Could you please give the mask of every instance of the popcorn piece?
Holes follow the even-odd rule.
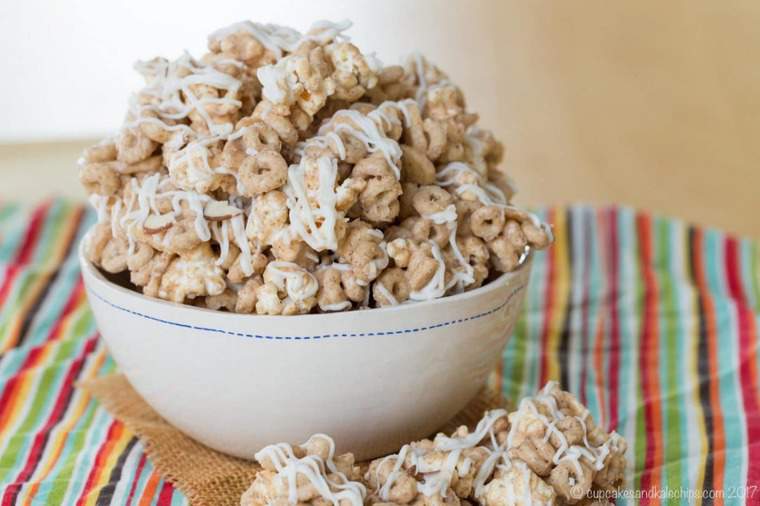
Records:
[[[555,503],[556,495],[554,489],[539,477],[524,463],[520,461],[514,461],[507,466],[497,469],[493,479],[485,486],[480,502],[485,506],[517,506],[540,505],[550,505]]]
[[[170,264],[162,277],[158,293],[160,297],[176,302],[183,302],[187,299],[192,299],[209,295],[219,295],[226,289],[223,270],[215,264],[216,259],[209,245],[205,243],[182,256],[175,258]]]
[[[371,62],[361,53],[357,47],[348,42],[336,42],[325,47],[325,51],[335,69],[333,76],[335,84],[335,98],[352,102],[362,97],[367,90],[373,88],[377,83],[377,77],[375,71],[371,66]]]
[[[313,48],[305,54],[292,54],[281,59],[275,64],[258,68],[257,75],[263,86],[263,97],[276,105],[284,106],[282,110],[286,115],[290,115],[290,108],[294,106],[298,107],[310,117],[316,114],[325,104],[328,97],[335,93],[336,85],[334,79],[330,76],[331,66],[326,60],[322,46],[318,46]]]

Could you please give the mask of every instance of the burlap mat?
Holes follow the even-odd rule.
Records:
[[[254,479],[258,467],[255,463],[226,455],[211,449],[183,434],[159,416],[140,396],[121,373],[107,376],[80,383],[79,386],[101,402],[112,416],[123,423],[136,434],[144,446],[146,454],[162,477],[184,493],[193,505],[212,506],[239,505],[240,497]],[[499,395],[493,393],[495,389],[485,388],[478,397],[440,430],[450,432],[462,424],[472,427],[481,417],[485,410],[505,405]]]

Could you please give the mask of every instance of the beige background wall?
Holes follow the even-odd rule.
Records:
[[[706,0],[605,2],[491,1],[280,2],[220,1],[218,9],[192,10],[179,0],[159,3],[142,0],[120,3],[79,0],[68,8],[44,9],[46,1],[7,4],[0,13],[0,44],[12,55],[0,84],[0,106],[5,113],[0,120],[0,199],[19,198],[32,201],[52,192],[81,196],[75,180],[74,160],[87,139],[118,126],[128,90],[139,84],[129,68],[132,60],[157,54],[174,55],[185,46],[198,54],[210,30],[244,17],[289,24],[303,29],[315,18],[353,18],[352,38],[360,47],[376,50],[383,61],[394,62],[416,48],[441,65],[465,90],[472,109],[481,112],[483,125],[495,130],[508,147],[508,166],[520,187],[519,201],[533,205],[578,201],[628,204],[760,238],[760,66],[755,62],[760,51],[760,2],[747,1],[715,2]],[[18,35],[35,29],[36,40]]]

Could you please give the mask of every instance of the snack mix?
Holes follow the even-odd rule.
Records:
[[[387,306],[436,298],[473,289],[499,274],[519,268],[531,249],[542,249],[552,242],[551,229],[533,215],[510,204],[515,189],[499,165],[504,150],[488,131],[476,127],[477,115],[466,110],[463,93],[440,70],[418,55],[399,65],[384,66],[371,54],[362,53],[343,33],[351,23],[316,22],[305,34],[280,26],[241,22],[210,34],[207,54],[197,60],[186,53],[172,62],[161,57],[135,64],[147,84],[131,98],[125,121],[119,133],[85,150],[80,161],[80,179],[98,213],[98,223],[87,238],[86,254],[93,263],[109,273],[129,272],[131,282],[148,296],[238,313],[285,315]]]
[[[262,468],[241,499],[241,506],[332,504],[343,506],[378,505],[448,505],[481,504],[485,506],[515,506],[565,504],[609,504],[592,498],[613,495],[622,482],[625,465],[626,441],[615,432],[608,433],[595,424],[587,409],[571,394],[560,389],[556,382],[549,382],[537,395],[522,400],[517,411],[508,414],[503,408],[487,412],[471,433],[464,425],[449,436],[439,433],[433,440],[425,439],[403,446],[398,453],[374,460],[367,466],[357,466],[351,453],[335,456],[334,442],[326,435],[315,435],[302,445],[294,448],[284,443],[268,446],[254,456]]]

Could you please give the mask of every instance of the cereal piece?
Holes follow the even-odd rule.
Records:
[[[368,296],[368,288],[364,281],[358,279],[352,270],[341,271],[341,280],[345,294],[350,301],[357,303],[361,303],[365,302]]]
[[[85,149],[82,154],[82,157],[85,162],[92,163],[99,163],[113,161],[117,160],[117,147],[113,140],[109,139],[104,139],[104,140],[96,144]]]
[[[254,252],[250,257],[250,272],[244,264],[245,260],[245,255],[236,247],[235,249],[237,254],[235,256],[229,255],[229,258],[235,258],[228,267],[227,278],[233,283],[243,283],[252,273],[259,274],[263,273],[269,262],[269,258],[261,252]]]
[[[263,282],[260,276],[254,276],[247,280],[239,290],[237,296],[237,300],[235,306],[235,312],[249,314],[255,312],[257,299],[257,290],[263,283]]]
[[[184,211],[177,217],[173,217],[173,220],[168,228],[163,225],[152,223],[147,219],[142,225],[135,229],[133,234],[136,239],[149,244],[156,250],[169,252],[177,254],[183,254],[196,248],[204,242],[198,234],[196,223],[196,217],[191,211]],[[163,215],[167,221],[172,218],[170,215]],[[144,227],[147,221],[148,227]],[[158,228],[150,228],[153,226]]]
[[[145,109],[140,111],[139,117],[135,118],[133,122],[139,129],[141,133],[151,140],[159,144],[165,144],[172,138],[172,131],[178,124],[175,120],[159,117],[158,112],[149,109]]]
[[[422,185],[429,185],[435,183],[435,177],[436,171],[435,167],[425,153],[413,147],[401,144],[401,148],[403,152],[402,161],[402,181],[415,183]]]
[[[263,275],[263,284],[256,291],[257,300],[256,305],[256,311],[260,314],[280,315],[299,314],[307,313],[316,303],[316,296],[319,286],[316,278],[311,273],[292,262],[274,261],[268,264]]]
[[[351,302],[344,291],[342,279],[342,273],[345,269],[326,266],[320,268],[316,271],[315,275],[319,283],[319,290],[317,298],[318,304],[320,309],[325,312],[340,311],[346,310],[352,306]]]
[[[506,206],[505,211],[508,220],[516,221],[520,226],[522,234],[530,246],[539,249],[546,247],[553,242],[553,237],[550,226],[542,222],[534,215],[526,211],[521,210],[512,206]]]
[[[272,127],[263,122],[257,121],[245,127],[242,139],[243,143],[246,149],[256,152],[267,150],[271,150],[277,152],[281,151],[282,143],[278,134]]]
[[[161,155],[155,155],[143,160],[129,165],[123,164],[121,161],[115,168],[122,174],[152,173],[160,170],[163,162]]]
[[[465,113],[465,103],[462,91],[457,87],[451,84],[445,84],[438,86],[432,87],[427,90],[425,104],[425,116],[437,120],[443,120],[454,119]]]
[[[408,267],[415,244],[407,238],[400,237],[393,240],[387,244],[387,251],[389,258],[393,260],[398,267],[404,268]]]
[[[492,255],[491,259],[493,264],[496,269],[502,272],[509,272],[517,268],[520,264],[522,258],[526,251],[527,240],[522,232],[520,225],[515,221],[510,220],[506,224],[501,234],[496,238],[487,243]]]
[[[410,297],[415,300],[425,300],[442,296],[446,290],[444,277],[445,273],[445,265],[440,250],[436,244],[432,242],[422,242],[413,247],[408,266],[407,273],[411,290]]]
[[[395,306],[409,299],[409,295],[411,290],[409,282],[403,270],[397,267],[392,267],[384,270],[383,272],[372,285],[372,291],[373,297],[378,306],[382,307],[387,306]]]
[[[415,183],[407,182],[402,182],[402,193],[399,199],[399,210],[398,219],[402,220],[417,215],[417,211],[414,208],[413,204],[414,196],[421,186]]]
[[[426,118],[423,122],[423,130],[426,136],[427,144],[426,156],[431,160],[438,160],[446,150],[448,139],[448,129],[445,123],[433,120],[432,118]]]
[[[444,257],[436,243],[431,241],[417,241],[413,239],[398,238],[388,243],[387,250],[389,258],[393,260],[395,265],[405,270],[410,290],[409,297],[414,300],[426,300],[442,296],[446,290],[446,277],[447,271]]]
[[[129,256],[127,262],[130,272],[130,281],[137,286],[142,288],[143,293],[148,296],[154,297],[158,297],[161,280],[174,257],[171,253],[160,252],[156,251],[151,247],[144,243],[138,245],[136,254]]]
[[[472,281],[466,284],[465,288],[469,290],[481,286],[488,276],[489,272],[488,264],[490,257],[489,251],[486,244],[477,237],[470,235],[456,236],[456,243],[460,255],[456,255],[449,247],[445,252],[447,259],[447,264],[451,265],[450,269],[456,271],[461,269],[460,263],[463,259],[467,266],[471,266],[471,271]]]
[[[352,273],[359,284],[366,286],[375,279],[388,264],[388,256],[384,246],[382,232],[374,228],[370,225],[360,220],[354,220],[348,224],[348,228],[345,236],[339,244],[337,251],[340,261],[345,263],[350,264]]]
[[[225,310],[229,312],[234,312],[237,305],[237,294],[235,291],[228,288],[221,293],[222,294],[206,296],[204,300],[204,304],[206,308],[214,310]]]
[[[399,65],[391,65],[383,68],[378,75],[378,83],[375,87],[368,90],[367,95],[373,104],[380,104],[387,101],[397,101],[414,97],[414,86],[407,81],[404,68]]]
[[[454,200],[452,196],[445,190],[438,186],[431,185],[421,186],[414,196],[413,203],[414,208],[422,217],[431,218],[431,216],[442,212],[452,204]]]
[[[118,160],[128,164],[133,164],[147,159],[157,149],[157,144],[138,129],[125,129],[120,134],[117,139],[116,147]]]
[[[271,253],[275,259],[294,263],[305,269],[310,270],[314,268],[319,261],[319,258],[315,251],[303,241],[297,238],[293,238],[289,233],[278,234],[272,244]]]
[[[362,217],[371,222],[392,222],[399,213],[399,203],[398,199],[402,191],[401,186],[384,156],[378,152],[363,159],[356,164],[352,173],[352,177],[366,182],[366,186],[359,196],[359,203],[362,213]]]
[[[246,158],[241,165],[239,172],[239,180],[244,190],[244,195],[249,196],[253,196],[269,192],[277,189],[284,185],[287,180],[287,164],[281,154],[272,150],[266,150],[257,153],[253,156]]]
[[[448,244],[450,235],[450,229],[447,223],[437,223],[428,218],[417,216],[405,219],[401,224],[401,228],[408,230],[410,238],[420,242],[430,241],[434,242],[440,247],[444,247]],[[432,212],[429,216],[437,214]]]
[[[228,58],[239,60],[252,67],[257,67],[275,61],[277,57],[276,53],[266,48],[256,36],[256,23],[241,23],[220,30],[209,36],[208,46],[209,50],[223,55]]]
[[[79,174],[80,181],[88,194],[96,194],[104,196],[114,195],[119,191],[121,184],[118,171],[116,169],[118,162],[109,161],[111,162],[97,162],[87,163],[81,166]]]
[[[558,464],[552,469],[547,481],[554,489],[559,497],[560,497],[568,504],[574,504],[586,497],[591,488],[594,471],[585,462],[579,462],[567,457],[558,462]]]
[[[99,266],[109,273],[118,273],[127,270],[128,244],[122,237],[113,237],[110,225],[106,223],[101,223],[96,225],[88,237],[85,250],[88,259],[95,264]]]
[[[263,122],[277,133],[282,143],[289,145],[295,145],[299,138],[299,134],[297,129],[282,111],[277,111],[272,103],[267,100],[263,100],[256,105],[251,117]]]
[[[505,225],[505,218],[503,209],[493,206],[484,206],[477,209],[471,214],[469,222],[470,229],[474,235],[486,241],[491,241],[501,234]]]

